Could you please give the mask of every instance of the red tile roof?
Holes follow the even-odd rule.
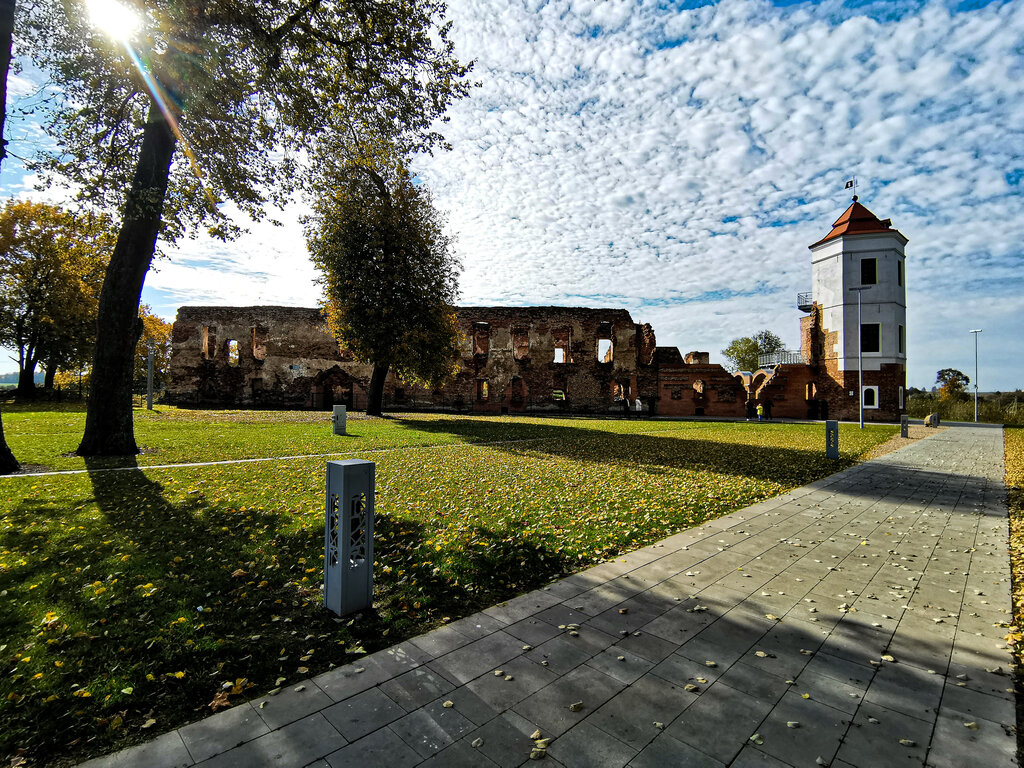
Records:
[[[869,210],[858,202],[855,197],[853,202],[833,224],[833,228],[829,234],[809,247],[813,248],[823,243],[845,235],[863,234],[896,231],[892,228],[890,219],[880,220]]]

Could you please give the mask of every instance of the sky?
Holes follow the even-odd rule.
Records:
[[[544,304],[626,308],[637,322],[652,323],[659,344],[709,352],[716,363],[731,339],[771,328],[793,349],[800,345],[796,293],[811,290],[810,244],[822,238],[851,201],[844,182],[856,176],[860,201],[907,236],[908,386],[932,387],[938,368],[957,367],[974,379],[974,338],[968,330],[980,328],[978,381],[983,392],[1024,387],[1024,2],[777,2],[734,0],[716,3],[631,0],[551,1],[448,0],[459,58],[475,61],[474,77],[482,85],[453,107],[443,131],[454,150],[416,159],[413,168],[444,209],[462,261],[461,303],[468,306]],[[261,223],[231,244],[200,238],[172,246],[147,277],[143,300],[170,321],[180,305],[316,305],[321,294],[303,243],[300,201],[279,214],[282,227]],[[12,163],[0,179],[0,194],[37,197],[30,179]],[[22,123],[9,131],[14,152],[35,140],[34,126]],[[0,371],[17,370],[4,355]]]

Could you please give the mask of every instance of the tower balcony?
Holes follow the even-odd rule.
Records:
[[[813,292],[801,292],[797,294],[797,306],[800,311],[809,313],[812,309],[813,303]]]
[[[772,353],[762,354],[758,355],[758,365],[760,369],[772,368],[777,366],[787,364],[807,364],[808,360],[802,351],[798,350],[780,350]]]

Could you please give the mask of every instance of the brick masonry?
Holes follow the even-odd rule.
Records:
[[[819,307],[801,320],[801,345],[808,365],[782,365],[750,374],[734,374],[711,362],[708,352],[692,351],[683,356],[676,347],[658,347],[652,326],[635,322],[627,310],[546,306],[458,308],[460,366],[454,380],[436,391],[402,382],[390,374],[385,386],[385,407],[393,409],[437,410],[488,413],[627,413],[639,398],[644,414],[689,417],[742,417],[758,403],[770,404],[773,418],[858,418],[857,371],[838,372],[838,359],[825,354],[834,347],[835,334],[822,327]],[[167,399],[179,405],[320,408],[343,404],[354,410],[364,409],[372,365],[356,360],[332,338],[318,309],[267,306],[259,307],[180,307],[172,336],[171,379]],[[866,421],[897,421],[901,415],[898,390],[906,384],[903,365],[883,365],[880,371],[865,371],[865,386],[879,386],[879,409],[865,409]]]

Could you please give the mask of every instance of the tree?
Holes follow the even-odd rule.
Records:
[[[457,370],[457,343],[459,336],[454,309],[460,266],[452,250],[452,240],[443,232],[443,219],[434,207],[429,192],[400,168],[388,180],[382,172],[364,165],[352,165],[314,205],[314,213],[307,222],[307,242],[313,261],[322,272],[325,312],[329,326],[341,346],[351,351],[357,359],[374,363],[368,394],[367,414],[381,415],[384,383],[390,370],[405,381],[437,386]]]
[[[228,221],[221,203],[228,202],[258,220],[269,205],[282,205],[307,179],[300,163],[319,135],[335,126],[367,125],[405,151],[423,151],[444,144],[434,125],[453,100],[469,92],[468,67],[456,61],[443,1],[427,0],[394,3],[363,0],[304,0],[288,3],[254,0],[131,0],[140,28],[116,41],[92,29],[83,0],[40,0],[28,10],[27,47],[50,76],[60,97],[47,126],[60,151],[40,158],[36,166],[46,177],[71,180],[87,198],[119,208],[122,223],[101,293],[92,386],[80,455],[137,454],[133,430],[131,400],[134,349],[142,331],[137,309],[158,236],[171,240],[204,224],[214,236],[229,237],[238,230]]]
[[[10,66],[15,16],[15,0],[0,0],[0,164],[7,155],[6,149],[7,143],[5,138],[7,87],[8,75]],[[6,442],[3,429],[2,418],[0,418],[0,474],[8,474],[19,470],[20,466]]]
[[[151,312],[148,305],[141,305],[139,312],[143,325],[143,332],[137,345],[135,357],[134,381],[145,385],[148,377],[148,367],[147,360],[149,348],[152,344],[154,355],[154,389],[162,389],[168,383],[171,348],[171,339],[172,325]]]
[[[96,332],[96,311],[101,282],[113,240],[113,229],[109,217],[89,214],[77,215],[47,204],[27,201],[9,201],[0,212],[0,342],[19,351],[18,396],[33,397],[35,389],[34,377],[37,364],[41,362],[47,367],[47,383],[51,383],[58,366],[84,358],[88,354]]]
[[[756,333],[751,337],[742,337],[734,339],[721,352],[728,362],[730,370],[754,372],[759,368],[758,357],[763,354],[769,354],[783,350],[785,346],[781,339],[767,328]]]
[[[937,371],[936,383],[940,386],[939,395],[941,400],[946,401],[964,401],[968,399],[967,396],[966,388],[970,381],[969,377],[957,369],[948,368]]]
[[[133,385],[136,390],[146,385],[148,376],[148,350],[151,343],[154,349],[154,389],[162,389],[169,381],[172,324],[151,313],[150,306],[142,304],[138,312],[143,325],[143,332],[136,346],[133,374]],[[55,380],[58,385],[65,389],[72,389],[80,385],[87,389],[91,382],[91,371],[87,360],[82,360],[80,365],[62,367]]]

